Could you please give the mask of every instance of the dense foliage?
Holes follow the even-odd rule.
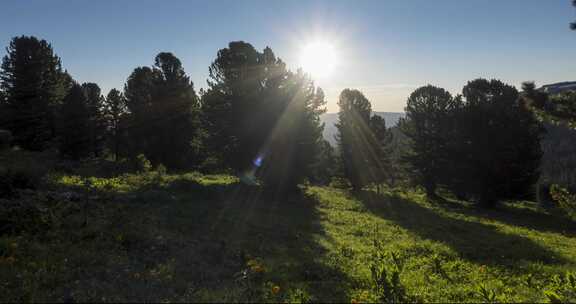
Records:
[[[3,128],[10,130],[14,134],[16,144],[26,149],[35,150],[47,149],[57,136],[56,131],[59,117],[57,117],[59,107],[70,85],[70,78],[61,68],[60,58],[54,53],[52,47],[47,41],[38,39],[34,37],[21,36],[13,38],[7,49],[7,54],[3,59],[0,74],[0,87],[5,95],[5,111],[2,115]]]
[[[370,101],[358,90],[346,89],[342,91],[338,104],[340,106],[339,119],[337,125],[338,133],[337,138],[342,166],[343,174],[349,181],[353,189],[357,191],[370,184],[375,183],[379,184],[386,181],[386,177],[389,173],[389,165],[385,148],[390,139],[390,135],[387,130],[384,119],[378,116],[372,114]]]
[[[412,150],[408,160],[415,173],[416,181],[425,188],[429,196],[434,197],[436,185],[440,184],[447,187],[459,196],[476,199],[483,206],[493,206],[500,200],[505,199],[534,197],[535,191],[534,185],[539,177],[539,170],[542,154],[540,144],[542,126],[520,98],[516,89],[497,80],[475,79],[463,87],[462,96],[452,97],[443,89],[428,86],[417,89],[409,98],[406,109],[407,117],[400,125],[412,142]]]

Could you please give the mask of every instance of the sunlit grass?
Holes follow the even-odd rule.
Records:
[[[457,202],[429,203],[422,193],[398,190],[380,195],[368,191],[353,195],[344,190],[324,187],[309,187],[305,195],[273,199],[260,195],[257,188],[239,186],[236,178],[224,175],[205,176],[197,173],[175,175],[150,172],[111,178],[84,178],[66,175],[52,175],[50,187],[61,192],[85,190],[87,179],[92,188],[86,227],[78,219],[83,213],[73,212],[60,219],[62,224],[38,233],[23,233],[0,236],[0,301],[130,301],[327,302],[373,302],[395,297],[413,301],[440,302],[540,302],[550,300],[554,293],[564,301],[572,300],[565,273],[576,270],[576,244],[574,223],[543,212],[531,203],[509,204],[503,210],[485,211]],[[377,283],[371,271],[373,266],[390,275],[399,273],[399,286],[391,281]]]

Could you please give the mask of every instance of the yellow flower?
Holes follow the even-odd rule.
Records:
[[[352,300],[351,298],[351,303],[354,304],[358,304],[359,303],[358,300],[357,300],[353,298]]]
[[[272,293],[276,294],[280,291],[280,287],[276,285],[276,287],[275,285],[272,289]]]
[[[484,265],[480,266],[480,270],[479,268],[480,272],[482,272],[482,273],[486,271],[486,267],[487,266]]]

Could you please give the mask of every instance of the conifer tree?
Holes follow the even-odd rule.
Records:
[[[130,113],[130,124],[128,132],[130,137],[132,155],[143,153],[155,164],[163,164],[170,168],[186,168],[195,165],[195,158],[198,148],[193,145],[199,145],[195,140],[199,133],[199,103],[191,81],[185,73],[180,60],[171,53],[160,53],[156,56],[154,68],[144,67],[136,68],[129,77],[125,87],[126,103]]]
[[[90,149],[92,155],[96,157],[100,156],[103,149],[105,130],[105,124],[103,110],[104,97],[102,96],[100,87],[94,83],[83,83],[82,87],[85,92],[87,100],[87,107],[89,119],[89,135],[88,142]]]
[[[340,111],[338,115],[339,119],[337,124],[338,132],[337,138],[344,177],[347,177],[354,191],[359,191],[365,186],[372,183],[377,183],[383,180],[382,177],[386,170],[385,166],[381,162],[383,159],[382,144],[374,131],[385,127],[385,123],[377,118],[372,120],[371,105],[368,99],[358,90],[344,89],[340,95],[339,103]]]
[[[532,113],[519,98],[518,91],[513,87],[496,80],[477,79],[469,82],[463,89],[464,100],[456,116],[457,144],[452,153],[454,161],[460,164],[457,176],[459,180],[458,190],[463,190],[471,196],[476,198],[482,206],[493,207],[499,200],[514,198],[528,198],[534,194],[533,187],[539,176],[539,167],[542,154],[540,144],[540,139],[543,129]],[[456,154],[467,156],[458,158]]]
[[[104,101],[104,115],[109,138],[110,138],[109,142],[116,161],[118,161],[120,153],[120,149],[123,138],[123,134],[122,123],[126,121],[127,109],[125,97],[118,89],[111,89]]]
[[[70,77],[61,68],[60,60],[49,43],[31,36],[20,36],[12,39],[7,49],[7,54],[3,59],[0,74],[0,86],[6,95],[6,110],[9,115],[6,120],[6,125],[14,134],[16,144],[23,148],[33,150],[41,150],[47,148],[52,140],[56,138],[57,118],[57,112],[70,83]]]
[[[65,98],[61,108],[60,133],[59,139],[60,141],[60,153],[64,156],[74,160],[79,160],[88,156],[91,148],[89,144],[90,134],[90,116],[88,102],[85,91],[80,84],[74,83]]]
[[[209,136],[206,142],[208,151],[219,151],[223,166],[231,169],[237,174],[250,174],[255,160],[266,139],[271,123],[277,119],[265,113],[263,104],[277,93],[275,90],[280,83],[286,72],[284,63],[276,58],[270,49],[265,50],[266,54],[258,52],[251,44],[241,41],[229,43],[228,47],[218,51],[217,57],[209,68],[208,90],[204,96],[202,104],[205,124]]]
[[[450,93],[441,88],[428,85],[417,89],[409,96],[405,110],[406,118],[402,120],[399,125],[403,133],[410,139],[411,147],[410,152],[405,158],[410,165],[413,180],[423,187],[430,198],[436,197],[436,187],[445,179],[450,160],[448,153],[448,144],[451,139],[451,134],[453,127],[451,123],[451,116],[455,106],[454,99]]]
[[[325,100],[323,91],[315,87],[311,79],[301,71],[294,74],[290,73],[279,88],[279,95],[269,100],[269,106],[273,109],[271,117],[275,117],[271,131],[259,155],[262,159],[262,168],[258,169],[258,174],[266,190],[278,193],[292,192],[297,191],[297,186],[305,180],[313,180],[316,168],[321,160],[323,138],[322,137],[323,125],[320,121],[320,116],[325,110]]]

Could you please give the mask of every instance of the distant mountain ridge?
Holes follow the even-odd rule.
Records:
[[[576,89],[576,81],[564,81],[566,82],[561,82],[545,85],[544,85],[538,89],[549,94],[555,94],[560,93],[566,91],[575,91]]]
[[[336,141],[335,137],[337,132],[336,124],[338,120],[338,113],[327,113],[320,116],[321,120],[325,125],[323,133],[323,137],[334,147],[336,146]],[[387,128],[394,126],[398,123],[399,119],[405,116],[405,113],[395,112],[373,112],[373,114],[383,117],[385,120]]]

